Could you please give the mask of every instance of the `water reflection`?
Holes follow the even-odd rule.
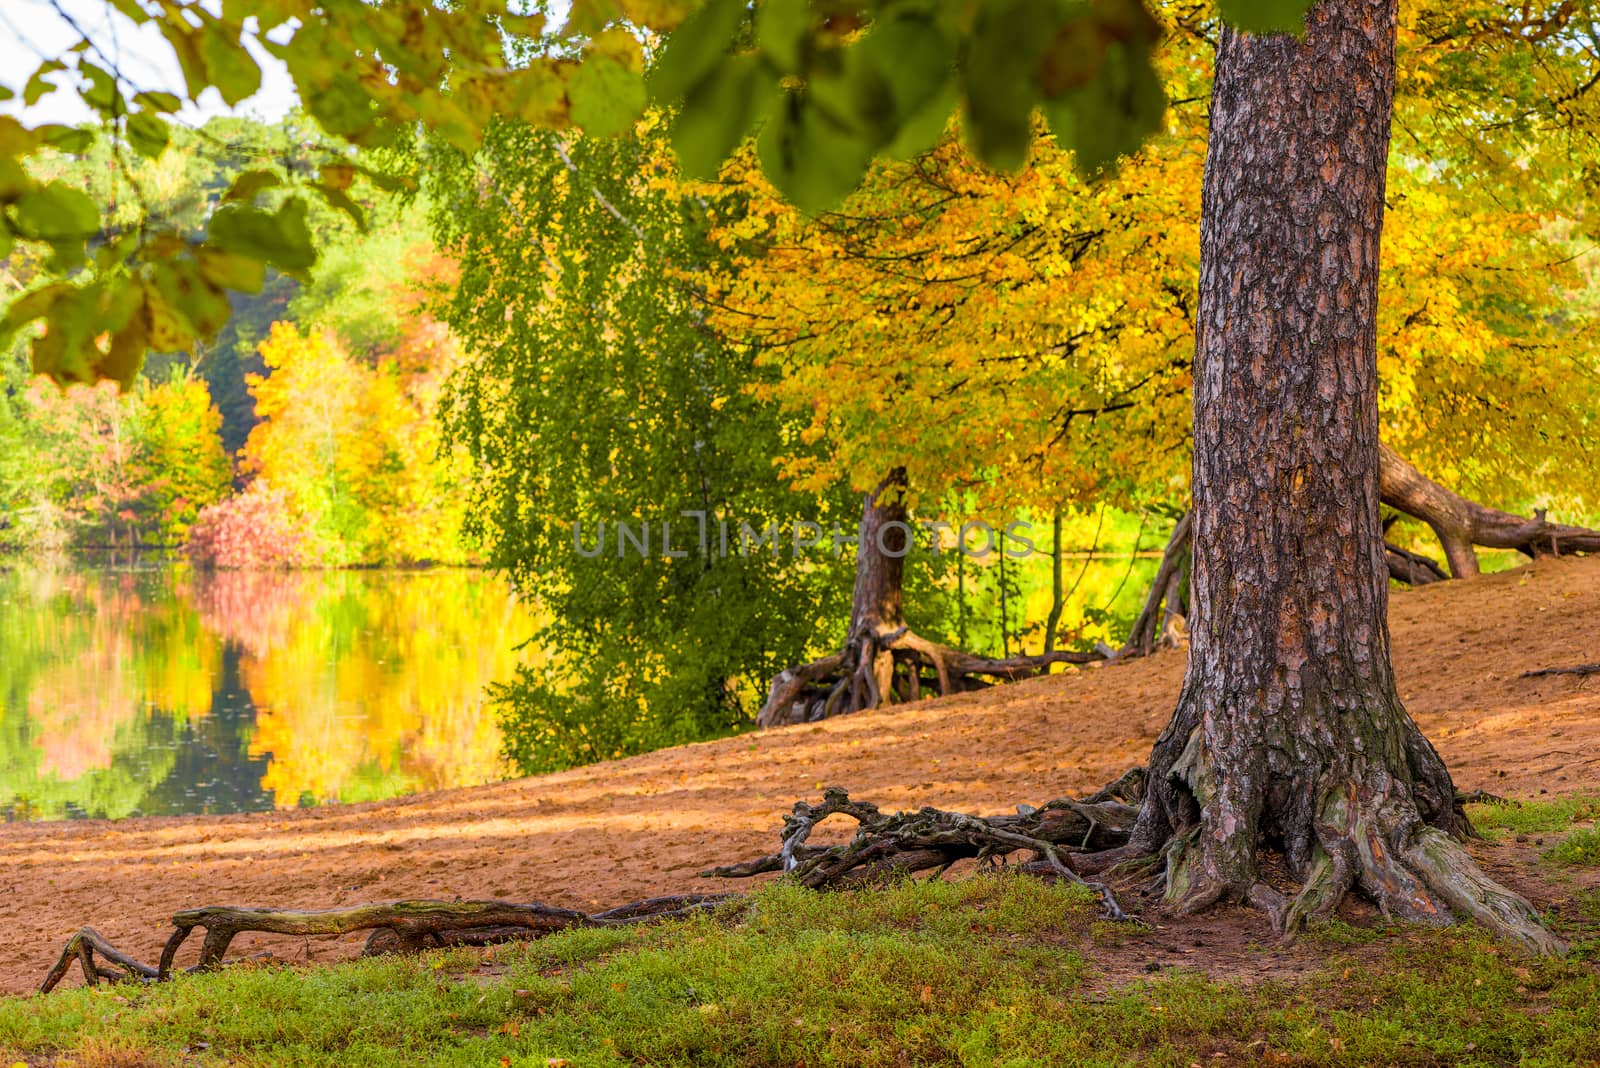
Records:
[[[249,811],[335,800],[366,800],[418,790],[487,782],[502,775],[496,729],[483,697],[486,684],[510,677],[532,621],[499,578],[471,571],[286,573],[252,572],[196,573],[182,567],[21,567],[0,573],[0,809],[9,820]]]

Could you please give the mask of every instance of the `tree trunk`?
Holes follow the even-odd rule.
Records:
[[[1175,715],[1155,746],[1133,850],[1167,850],[1167,896],[1184,912],[1226,899],[1259,904],[1285,925],[1328,912],[1353,884],[1393,916],[1449,923],[1451,907],[1481,917],[1543,949],[1553,944],[1528,905],[1484,878],[1452,838],[1468,832],[1446,767],[1401,706],[1394,686],[1386,621],[1388,572],[1380,523],[1375,312],[1394,73],[1395,0],[1322,0],[1308,16],[1306,36],[1249,36],[1225,29],[1218,51],[1209,149],[1203,191],[1194,399],[1192,616],[1188,671]],[[1280,852],[1302,887],[1292,902],[1264,882],[1258,852],[1263,844]]]
[[[896,468],[890,472],[873,492],[864,496],[862,517],[859,525],[850,632],[853,636],[864,628],[893,629],[903,625],[902,591],[905,556],[910,547],[905,501],[906,481],[904,468]]]
[[[757,716],[757,726],[768,727],[815,721],[836,715],[868,710],[895,700],[917,700],[927,692],[945,695],[988,684],[983,679],[1017,680],[1042,673],[1055,663],[1084,663],[1101,658],[1096,654],[1050,651],[1040,655],[994,659],[976,656],[923,638],[910,630],[904,619],[902,596],[905,556],[911,547],[911,530],[907,521],[905,469],[895,467],[864,500],[858,540],[850,627],[842,650],[805,665],[784,670],[771,683],[767,699]]]

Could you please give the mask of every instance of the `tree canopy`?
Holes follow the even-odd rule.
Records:
[[[826,0],[768,0],[752,8],[739,0],[577,0],[554,29],[542,4],[516,11],[503,0],[372,5],[356,0],[235,0],[218,9],[195,0],[105,0],[122,18],[156,27],[179,61],[183,93],[135,85],[100,41],[86,33],[62,55],[46,57],[21,90],[26,104],[52,92],[75,93],[100,119],[98,125],[75,128],[0,118],[0,255],[20,241],[45,253],[42,282],[12,301],[0,326],[8,334],[37,321],[33,366],[61,381],[131,380],[147,352],[177,350],[214,337],[230,319],[229,293],[259,291],[269,268],[302,275],[316,262],[317,243],[307,222],[310,196],[361,219],[352,191],[359,179],[392,188],[404,184],[340,146],[375,148],[409,138],[419,125],[457,147],[472,148],[496,117],[605,135],[627,128],[650,100],[676,107],[672,143],[690,174],[709,175],[758,124],[763,165],[785,194],[810,207],[832,203],[855,186],[874,155],[906,156],[936,141],[958,105],[979,158],[1013,168],[1025,159],[1037,107],[1084,170],[1098,169],[1157,129],[1166,104],[1152,61],[1160,26],[1139,0]],[[133,160],[160,158],[175,136],[173,115],[210,88],[232,105],[257,91],[262,70],[247,43],[284,63],[308,112],[336,142],[295,167],[264,154],[199,222],[162,214],[131,173]],[[101,146],[137,211],[134,219],[109,217],[82,190],[39,174],[35,162],[54,153],[81,154]],[[1295,28],[1309,0],[1224,0],[1223,16],[1250,29]]]

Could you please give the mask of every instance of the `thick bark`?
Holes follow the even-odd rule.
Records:
[[[780,673],[771,683],[767,699],[757,716],[758,727],[769,727],[815,721],[841,714],[868,710],[895,700],[918,700],[925,692],[945,695],[990,684],[987,680],[1013,681],[1041,674],[1053,663],[1084,663],[1099,659],[1100,655],[1051,650],[1041,655],[989,659],[945,646],[917,635],[905,624],[902,601],[904,558],[910,547],[911,532],[904,500],[905,472],[897,467],[864,499],[858,541],[850,626],[844,647],[836,653]]]
[[[1441,541],[1452,576],[1465,579],[1480,573],[1473,547],[1515,549],[1530,557],[1578,552],[1589,553],[1600,552],[1600,531],[1548,522],[1541,513],[1532,518],[1518,517],[1466,499],[1422,475],[1414,466],[1387,445],[1380,445],[1381,502],[1427,522]]]
[[[1167,853],[1167,896],[1183,911],[1226,899],[1261,905],[1282,925],[1327,912],[1355,885],[1395,916],[1439,923],[1456,911],[1482,917],[1534,947],[1553,945],[1530,908],[1483,877],[1452,838],[1469,831],[1444,764],[1405,712],[1394,689],[1386,618],[1388,577],[1379,505],[1376,333],[1378,261],[1394,76],[1395,0],[1323,0],[1309,13],[1305,38],[1222,33],[1213,93],[1211,137],[1202,197],[1201,270],[1194,394],[1193,559],[1189,669],[1175,714],[1153,750],[1146,796],[1128,851]],[[1264,844],[1279,851],[1303,887],[1292,903],[1262,880],[1259,850]]]

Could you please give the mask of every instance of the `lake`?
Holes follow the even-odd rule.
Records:
[[[509,680],[535,623],[501,576],[473,570],[204,573],[158,563],[90,566],[19,565],[0,573],[0,812],[7,820],[245,812],[328,802],[371,800],[419,790],[477,784],[504,777],[497,729],[484,693],[491,682]]]

